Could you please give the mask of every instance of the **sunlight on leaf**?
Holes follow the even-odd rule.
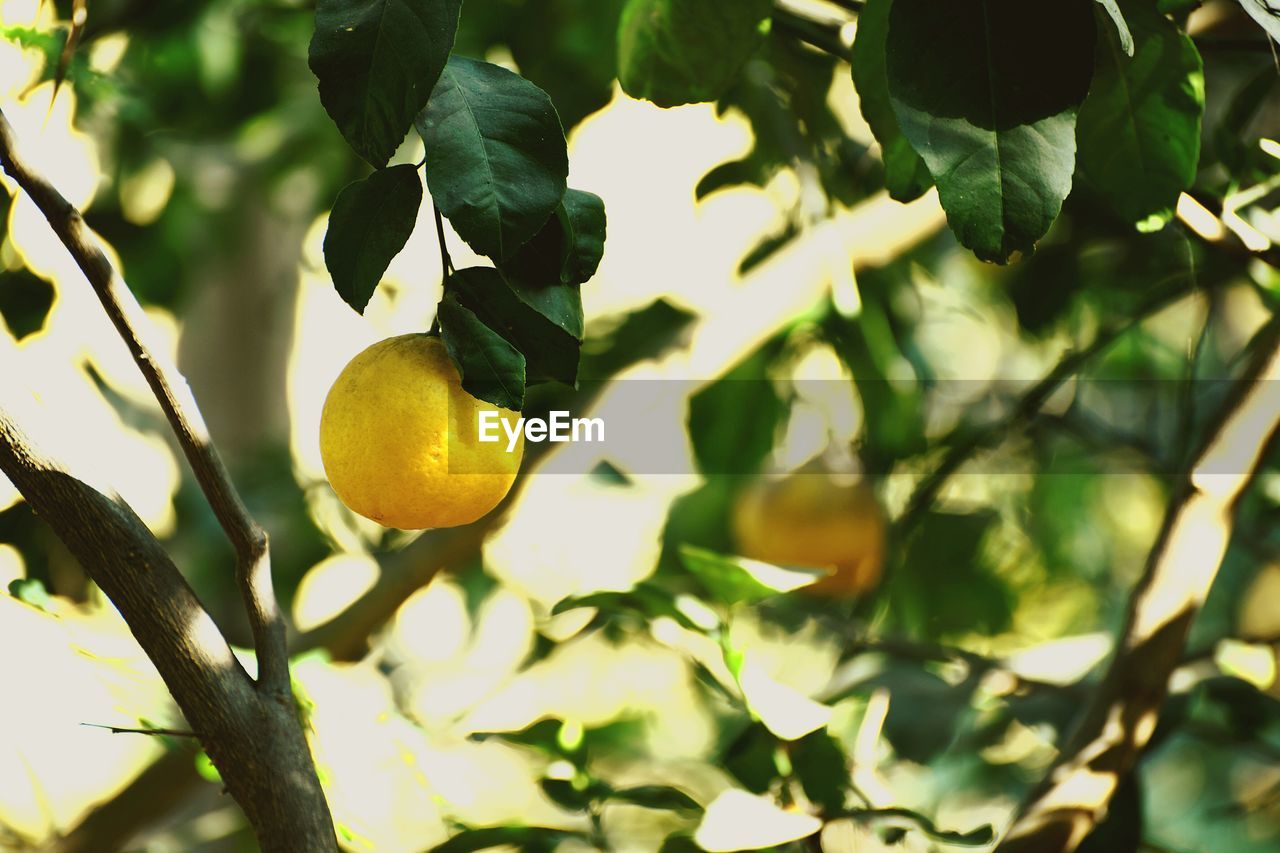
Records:
[[[771,678],[765,670],[751,658],[751,650],[747,649],[739,675],[739,680],[749,708],[771,732],[784,740],[796,740],[825,726],[831,718],[832,709]]]
[[[707,807],[705,815],[694,836],[696,843],[704,850],[710,853],[767,848],[806,838],[820,831],[823,822],[815,816],[782,810],[769,797],[752,795],[746,791],[731,789],[722,793]]]
[[[705,585],[715,597],[727,603],[752,602],[805,587],[826,577],[831,571],[824,569],[790,569],[751,559],[721,555],[705,549],[687,545],[680,548],[681,559],[686,568]]]
[[[1218,643],[1214,655],[1214,661],[1224,674],[1234,676],[1248,682],[1263,691],[1269,690],[1276,681],[1277,669],[1276,652],[1271,646],[1254,644],[1227,639]]]

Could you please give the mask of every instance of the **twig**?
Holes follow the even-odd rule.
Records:
[[[97,728],[106,730],[113,734],[139,734],[157,736],[164,736],[200,738],[195,732],[165,728],[140,728],[120,727],[86,722],[82,722],[80,726]]]
[[[777,31],[791,36],[821,51],[844,61],[849,61],[851,54],[851,48],[845,44],[841,34],[841,24],[837,21],[820,21],[799,14],[790,8],[779,6],[774,8],[773,25]]]
[[[436,230],[438,240],[442,266],[442,280],[447,280],[454,271],[454,267],[449,253],[447,248],[442,216],[438,206],[433,203],[433,211]]]
[[[259,665],[258,685],[269,692],[285,696],[290,691],[285,630],[272,587],[267,534],[252,518],[235,489],[211,440],[190,388],[175,366],[164,362],[143,341],[138,329],[146,328],[147,318],[130,290],[113,269],[81,214],[47,179],[31,170],[19,155],[12,127],[0,110],[0,164],[35,203],[88,280],[108,316],[125,343],[164,412],[208,502],[236,552],[237,578],[252,628]]]
[[[1167,515],[1143,576],[1131,596],[1127,619],[1112,662],[1081,723],[1047,777],[1020,810],[1009,833],[997,849],[1002,853],[1054,853],[1073,850],[1099,821],[1120,782],[1150,738],[1172,674],[1182,657],[1191,622],[1206,598],[1232,534],[1235,507],[1280,434],[1280,326],[1279,317],[1262,330],[1249,367],[1218,414]]]
[[[1084,348],[1068,352],[1046,375],[1019,398],[1010,414],[958,438],[949,448],[937,466],[916,486],[903,511],[894,524],[895,535],[901,541],[915,529],[951,477],[978,452],[996,445],[1014,430],[1036,417],[1042,408],[1063,383],[1072,378],[1085,364],[1151,315],[1186,295],[1181,287],[1159,293],[1141,307],[1134,316],[1100,330],[1091,343]]]

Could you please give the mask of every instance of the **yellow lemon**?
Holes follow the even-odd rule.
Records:
[[[830,569],[831,575],[803,590],[830,597],[851,597],[870,590],[878,583],[884,566],[886,543],[886,519],[870,488],[861,482],[842,486],[825,473],[795,473],[775,481],[758,481],[743,491],[734,505],[731,523],[739,552],[746,557],[785,566]]]
[[[326,398],[320,422],[320,448],[325,471],[334,490],[348,508],[387,527],[410,529],[449,527],[471,523],[492,510],[508,492],[514,480],[523,453],[523,435],[510,453],[505,433],[498,442],[479,442],[479,413],[492,410],[514,430],[519,414],[482,402],[463,390],[458,372],[438,337],[412,333],[383,340],[362,351],[343,369]]]

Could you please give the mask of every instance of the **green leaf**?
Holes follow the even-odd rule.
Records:
[[[822,323],[822,331],[840,359],[848,366],[865,415],[860,457],[875,470],[889,470],[896,461],[921,452],[926,448],[924,404],[919,384],[893,380],[894,371],[907,362],[905,345],[895,333],[894,296],[900,281],[897,269],[889,268],[882,270],[871,270],[859,275],[858,286],[862,301],[861,309],[854,317],[845,317],[833,308]]]
[[[839,742],[824,729],[810,734],[794,742],[790,749],[790,757],[796,776],[801,783],[807,798],[827,812],[833,812],[843,809],[851,786],[851,772],[848,761]]]
[[[756,244],[740,261],[737,268],[737,275],[743,276],[767,261],[801,235],[801,226],[793,219],[788,219],[778,231],[764,235]]]
[[[716,599],[725,603],[754,602],[807,586],[825,577],[826,572],[815,570],[788,569],[753,560],[719,554],[705,549],[683,544],[679,549],[680,558],[686,569],[697,578]]]
[[[702,808],[700,804],[687,794],[676,788],[664,785],[646,785],[622,789],[610,790],[607,794],[607,799],[641,806],[646,808],[691,813],[701,812]]]
[[[42,610],[48,610],[51,603],[50,597],[44,585],[39,579],[29,578],[20,578],[10,582],[7,588],[9,595],[27,604]]]
[[[629,0],[623,11],[618,32],[618,77],[623,90],[632,97],[649,100],[662,107],[715,100],[727,91],[747,59],[755,52],[764,35],[763,25],[770,13],[771,0]]]
[[[1133,57],[1135,48],[1133,35],[1124,15],[1121,10],[1117,0],[1096,0],[1110,18],[1114,27],[1115,34],[1119,41],[1119,46],[1126,56]]]
[[[575,784],[576,780],[549,778],[540,780],[540,787],[545,795],[552,801],[561,807],[570,811],[583,811],[595,800],[599,792],[595,787],[588,784],[581,786]]]
[[[321,102],[352,148],[375,167],[384,166],[410,129],[417,114],[425,106],[447,62],[457,29],[461,0],[317,0],[315,30],[309,49],[309,66],[318,79]]]
[[[690,605],[683,596],[680,600],[666,589],[650,582],[640,582],[634,589],[625,592],[607,591],[567,598],[557,603],[552,610],[553,615],[590,606],[612,616],[637,616],[647,622],[659,617],[670,618],[689,630],[704,633],[718,627],[718,621],[705,606]]]
[[[463,388],[474,397],[507,409],[519,411],[523,405],[525,386],[525,358],[511,344],[477,317],[473,311],[459,303],[455,295],[447,294],[440,304],[438,310],[442,339],[451,358],[457,366],[461,375]]]
[[[1020,0],[894,0],[886,46],[889,95],[902,132],[925,161],[934,180],[951,227],[961,242],[984,260],[1006,262],[1016,252],[1030,252],[1058,214],[1070,189],[1074,169],[1076,113],[1089,88],[1096,35],[1090,0],[1047,0],[1033,4]]]
[[[426,182],[437,205],[463,239],[479,253],[498,259],[508,258],[545,224],[565,194],[568,166],[566,145],[560,121],[547,94],[521,76],[491,63],[452,55],[424,110],[417,116],[416,125],[426,149]]]
[[[1137,53],[1129,60],[1115,33],[1105,28],[1099,41],[1094,79],[1090,92],[1079,112],[1077,135],[1081,175],[1121,217],[1147,231],[1162,227],[1172,218],[1179,194],[1195,179],[1200,145],[1200,126],[1204,105],[1204,83],[1201,59],[1191,39],[1145,1],[1127,0],[1121,5],[1137,39]]]
[[[897,617],[909,623],[912,630],[930,637],[946,638],[973,632],[993,634],[1006,629],[1012,617],[1013,604],[1010,591],[1002,580],[991,572],[984,549],[985,540],[998,521],[995,512],[985,510],[971,513],[931,511],[922,518],[915,533],[906,544],[903,562],[889,579],[889,591]]]
[[[1280,43],[1280,7],[1273,5],[1273,0],[1239,0],[1240,4],[1248,15],[1274,39]]]
[[[586,379],[600,379],[614,375],[626,367],[648,358],[655,358],[679,344],[694,318],[692,314],[674,306],[660,298],[644,307],[606,321],[610,325],[603,329],[598,328],[584,341],[581,362],[581,376]]]
[[[564,255],[561,273],[561,281],[568,284],[584,284],[594,276],[603,257],[607,227],[607,220],[603,199],[592,193],[569,188],[556,212],[564,237]]]
[[[578,833],[565,830],[542,827],[506,826],[465,830],[432,849],[432,853],[469,853],[496,847],[508,847],[524,850],[551,850],[556,843],[568,838],[581,837]]]
[[[511,260],[500,264],[504,278],[523,301],[579,341],[583,338],[585,329],[578,286],[591,278],[603,254],[605,227],[604,202],[592,193],[569,189],[556,211],[534,238],[519,249]]]
[[[388,265],[404,246],[413,230],[422,198],[422,186],[413,165],[398,165],[376,171],[364,179],[351,183],[340,192],[331,212],[323,246],[325,262],[336,289],[346,303],[358,312],[363,312]]]
[[[561,291],[553,302],[545,300],[536,306],[529,301],[538,301],[527,287],[510,284],[497,269],[476,267],[458,271],[446,281],[446,293],[454,294],[462,305],[470,309],[491,329],[499,334],[523,354],[526,364],[526,380],[531,384],[548,381],[557,381],[572,385],[576,382],[580,344],[566,328],[544,314],[544,310],[555,314],[572,309],[565,305],[565,300],[577,300],[577,289],[564,286],[555,286]]]
[[[689,401],[688,431],[699,470],[705,474],[754,474],[773,448],[778,428],[785,414],[785,406],[767,375],[767,370],[780,349],[780,340],[773,340],[736,365],[720,379],[696,392]],[[752,417],[743,419],[742,412],[750,412]]]
[[[885,53],[890,11],[894,0],[869,0],[858,15],[858,24],[852,49],[851,66],[854,83],[858,93],[862,114],[880,146],[885,170],[885,184],[890,196],[896,200],[906,202],[917,198],[932,185],[932,179],[921,157],[902,134],[889,97]]]

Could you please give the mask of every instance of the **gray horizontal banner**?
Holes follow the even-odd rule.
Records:
[[[1179,472],[1189,442],[1238,383],[1228,379],[1186,381],[1123,379],[1069,380],[1049,393],[1030,380],[948,380],[927,384],[838,380],[618,380],[581,383],[577,390],[556,386],[535,387],[520,421],[488,407],[478,414],[451,412],[450,472],[460,474],[500,473],[510,463],[502,457],[523,445],[525,454],[540,454],[539,473],[584,474],[607,468],[627,474],[752,474],[788,471],[819,454],[845,468],[881,464],[884,475],[914,457],[937,456],[955,442],[978,442],[963,474]],[[1248,465],[1249,448],[1241,448],[1238,460],[1228,452],[1217,473],[1232,473]],[[1280,382],[1256,388],[1280,401]],[[482,445],[482,450],[460,452],[457,441]],[[920,461],[905,463],[918,473]]]

